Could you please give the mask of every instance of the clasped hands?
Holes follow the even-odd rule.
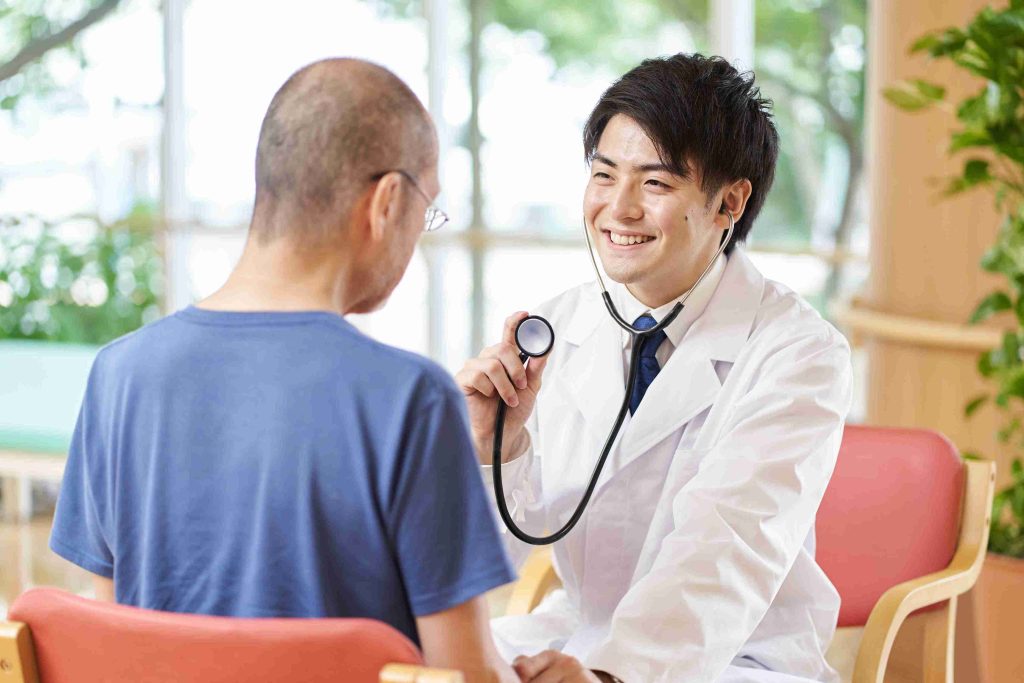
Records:
[[[594,672],[584,667],[576,658],[554,650],[548,650],[532,656],[519,656],[512,663],[512,667],[523,683],[609,683],[615,679],[602,672]]]

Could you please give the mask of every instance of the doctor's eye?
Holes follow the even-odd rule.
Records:
[[[653,179],[647,179],[646,184],[650,185],[659,189],[670,189],[669,185],[659,180],[651,178]]]
[[[611,179],[610,175],[602,171],[598,171],[593,174],[593,178],[602,180]]]

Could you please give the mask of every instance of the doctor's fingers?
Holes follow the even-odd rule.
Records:
[[[517,346],[503,342],[484,349],[481,353],[480,358],[499,360],[504,367],[507,374],[515,384],[518,389],[523,389],[527,387],[528,383],[527,371],[519,355]]]
[[[528,681],[532,683],[557,683],[561,681],[586,681],[587,679],[577,677],[586,674],[581,665],[575,658],[553,650],[547,650],[531,657],[519,656],[512,662],[513,668],[523,681]]]
[[[528,316],[528,312],[524,311],[517,311],[505,319],[503,327],[502,341],[515,347],[515,330],[520,321]]]
[[[579,661],[566,655],[564,655],[548,668],[532,679],[530,679],[531,683],[600,683],[600,679],[582,666]]]
[[[495,390],[510,407],[516,407],[519,403],[517,392],[506,372],[504,365],[496,358],[478,358],[469,360],[456,377],[456,381],[465,390],[469,388],[489,397],[494,396]]]

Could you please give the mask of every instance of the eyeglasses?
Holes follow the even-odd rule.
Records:
[[[422,189],[414,176],[410,173],[402,169],[395,169],[393,170],[380,172],[371,176],[370,180],[376,182],[380,180],[389,173],[398,173],[408,180],[419,193],[426,201],[428,205],[424,217],[424,232],[431,232],[436,231],[448,223],[449,217],[445,212],[435,206],[426,192]]]

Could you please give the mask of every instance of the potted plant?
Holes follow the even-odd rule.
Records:
[[[960,126],[952,135],[949,151],[967,153],[961,173],[949,179],[944,192],[952,195],[983,186],[993,192],[996,205],[1003,217],[996,241],[980,262],[985,270],[1003,277],[1003,286],[981,299],[970,320],[975,324],[1003,311],[1013,327],[1003,334],[1001,345],[981,355],[977,369],[991,384],[993,390],[968,402],[964,412],[969,416],[990,401],[1003,415],[997,439],[1015,454],[1024,451],[1024,226],[1024,0],[1011,0],[1007,8],[982,10],[964,27],[947,29],[928,34],[914,43],[911,50],[949,61],[983,80],[981,90],[959,102],[948,103],[943,85],[923,80],[909,80],[885,91],[887,99],[909,112],[937,106],[953,112]],[[1024,626],[1024,467],[1016,457],[1012,465],[1013,483],[995,496],[988,558],[974,593],[983,679],[990,683],[1024,679],[1024,649],[1016,642]]]

